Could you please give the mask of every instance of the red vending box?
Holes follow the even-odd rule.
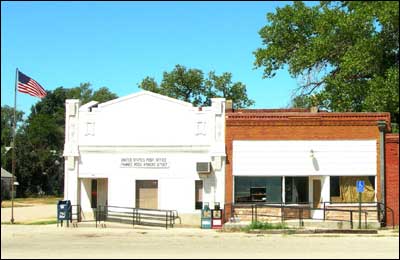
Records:
[[[215,210],[211,210],[212,215],[211,224],[211,228],[214,229],[221,229],[223,224],[223,220],[222,218],[223,214],[223,210],[217,209],[213,209]]]

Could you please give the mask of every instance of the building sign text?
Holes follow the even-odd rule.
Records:
[[[125,158],[121,158],[121,162],[120,167],[123,168],[169,168],[169,163],[166,158],[162,157],[127,157]]]

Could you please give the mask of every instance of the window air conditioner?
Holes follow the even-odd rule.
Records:
[[[198,173],[210,173],[211,171],[211,163],[209,162],[197,162],[196,164],[196,168]]]

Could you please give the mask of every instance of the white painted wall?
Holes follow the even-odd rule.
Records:
[[[84,208],[87,213],[91,208],[91,201],[90,203],[91,195],[91,179],[80,179],[81,194],[80,197],[80,204],[83,210]]]
[[[215,115],[206,109],[202,111],[188,103],[168,98],[145,91],[101,104],[91,112],[84,111],[80,111],[80,117],[79,125],[82,130],[79,133],[79,145],[104,145],[121,146],[132,145],[136,146],[141,145],[155,145],[159,146],[164,145],[209,145],[213,140],[214,125],[213,120]],[[196,134],[198,122],[204,122],[204,134]]]
[[[135,207],[135,186],[136,180],[158,180],[158,204],[159,209],[176,209],[183,213],[191,213],[195,212],[195,180],[201,180],[196,170],[196,162],[209,160],[210,156],[208,153],[187,153],[183,152],[165,153],[153,153],[149,150],[148,153],[120,152],[121,153],[103,152],[93,152],[81,151],[81,157],[79,177],[84,179],[95,178],[108,178],[108,205],[117,206]],[[222,205],[224,201],[224,167],[204,180],[204,184],[205,190],[203,194],[203,198],[212,204],[218,200]],[[165,169],[139,168],[120,168],[121,158],[129,157],[133,155],[137,157],[163,157],[167,158],[170,167]],[[216,187],[222,188],[217,192]],[[208,189],[212,186],[213,189]]]
[[[321,141],[309,140],[311,141],[233,141],[233,175],[238,176],[340,176],[375,176],[377,171],[377,161],[376,140],[353,140],[329,141],[325,140]],[[311,150],[314,150],[314,160],[311,156]]]
[[[181,213],[194,213],[200,211],[195,209],[195,181],[200,179],[199,175],[196,170],[196,162],[213,162],[213,172],[204,180],[203,191],[203,202],[209,202],[212,206],[216,200],[223,206],[224,198],[225,166],[225,99],[221,98],[212,99],[212,106],[200,109],[184,102],[146,91],[123,97],[101,104],[91,102],[82,106],[78,110],[79,100],[66,100],[66,117],[70,119],[66,121],[65,167],[65,199],[73,199],[81,203],[83,211],[91,211],[90,204],[90,178],[107,178],[108,184],[107,205],[131,207],[135,207],[135,180],[158,180],[158,209],[174,209]],[[169,167],[157,169],[151,168],[121,168],[121,158],[127,157],[162,157],[167,159]],[[66,167],[75,159],[73,169]],[[69,108],[71,103],[76,106],[74,112]],[[70,138],[71,129],[74,129],[74,139]],[[80,195],[78,188],[78,177],[80,181]]]

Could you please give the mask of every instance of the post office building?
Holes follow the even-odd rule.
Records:
[[[103,103],[93,101],[81,105],[79,100],[72,99],[66,100],[65,163],[65,199],[71,200],[73,205],[79,205],[87,218],[100,205],[140,208],[177,210],[182,219],[183,224],[199,223],[200,210],[206,202],[212,207],[216,204],[224,205],[225,165],[225,98],[211,98],[211,105],[207,107],[195,107],[191,104],[147,91],[133,94]]]

